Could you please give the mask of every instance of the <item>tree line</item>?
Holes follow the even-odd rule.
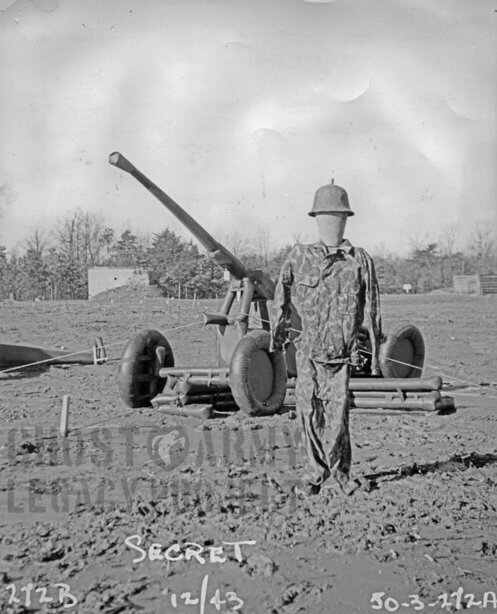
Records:
[[[100,215],[77,210],[58,219],[51,234],[36,230],[9,253],[5,246],[0,245],[0,299],[30,300],[41,299],[49,300],[86,299],[88,295],[88,268],[102,266],[144,269],[149,272],[151,283],[157,285],[165,296],[176,296],[178,287],[187,288],[191,297],[206,298],[224,294],[226,286],[223,271],[205,255],[198,248],[192,241],[186,241],[167,228],[148,237],[139,237],[128,229],[118,235],[115,230],[106,226]],[[241,238],[234,235],[228,238],[233,244],[232,250],[249,268],[264,268],[276,276],[287,249],[270,251],[268,242],[262,242],[252,251]]]
[[[492,227],[478,222],[471,232],[467,243],[463,249],[458,249],[458,240],[455,226],[450,226],[442,230],[436,242],[415,237],[410,240],[411,247],[409,255],[402,258],[384,249],[378,249],[374,259],[382,293],[402,293],[404,284],[410,284],[412,293],[423,293],[442,288],[452,288],[454,275],[493,274],[497,273],[497,237]]]
[[[191,296],[206,298],[222,295],[226,288],[223,271],[201,252],[193,242],[184,240],[168,228],[147,237],[139,237],[130,230],[125,230],[119,235],[96,214],[76,210],[58,219],[51,234],[36,230],[18,246],[10,251],[0,244],[0,299],[30,300],[41,299],[51,300],[84,299],[88,297],[88,268],[99,266],[128,267],[148,270],[152,284],[159,286],[165,296],[176,296],[178,287],[187,288]],[[455,229],[445,229],[436,243],[413,239],[408,257],[400,257],[381,247],[373,254],[382,293],[402,292],[404,284],[411,284],[412,292],[424,292],[452,286],[452,275],[497,272],[497,240],[491,228],[477,224],[465,250],[456,250],[457,239]],[[291,246],[272,248],[269,230],[262,228],[252,242],[235,232],[222,241],[248,268],[265,270],[273,279],[277,278],[280,267]]]

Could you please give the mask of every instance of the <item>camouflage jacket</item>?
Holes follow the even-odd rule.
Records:
[[[283,264],[276,288],[274,301],[275,319],[273,324],[271,350],[281,350],[286,346],[291,327],[290,312],[290,302],[294,305],[302,321],[301,334],[294,340],[298,350],[302,350],[315,361],[330,364],[349,361],[357,355],[357,338],[362,325],[369,331],[372,349],[372,370],[375,374],[378,369],[378,354],[381,326],[378,284],[372,259],[364,249],[354,247],[345,239],[338,248],[329,248],[322,242],[309,245],[296,244]]]

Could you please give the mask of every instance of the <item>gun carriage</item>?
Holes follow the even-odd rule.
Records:
[[[271,415],[278,411],[284,402],[287,392],[293,389],[297,375],[295,361],[295,347],[292,341],[284,353],[278,352],[270,353],[270,318],[268,304],[274,298],[275,282],[262,270],[248,268],[222,244],[217,241],[179,205],[118,152],[113,152],[108,160],[111,164],[130,174],[159,200],[192,233],[215,263],[229,273],[230,282],[219,313],[204,313],[204,324],[217,327],[218,366],[175,367],[173,350],[165,337],[157,330],[144,330],[129,340],[123,352],[119,367],[118,384],[121,397],[129,407],[139,407],[151,404],[172,413],[203,416],[210,415],[211,410],[236,405],[249,415]],[[361,341],[362,366],[352,368],[350,387],[352,407],[410,408],[430,410],[443,408],[444,402],[439,391],[442,384],[440,378],[421,379],[425,351],[422,333],[413,325],[409,324],[383,337],[380,347],[380,377],[371,377],[370,346],[367,331],[363,333]],[[290,340],[298,336],[301,326],[299,314],[292,307]]]

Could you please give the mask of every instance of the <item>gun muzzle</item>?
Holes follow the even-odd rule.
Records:
[[[109,163],[130,174],[150,192],[190,231],[206,250],[213,261],[224,269],[228,270],[235,279],[241,280],[252,275],[240,260],[226,248],[215,240],[205,229],[172,199],[122,155],[118,151],[109,155]],[[272,301],[274,293],[274,282],[262,272],[256,278],[256,272],[251,273],[256,279],[257,296],[267,297]]]
[[[109,163],[117,167],[122,170],[132,174],[136,169],[123,155],[118,152],[112,152],[109,157]]]

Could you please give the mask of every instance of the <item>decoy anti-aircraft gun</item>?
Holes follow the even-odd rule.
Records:
[[[139,407],[152,404],[169,413],[202,416],[210,415],[212,409],[222,409],[235,404],[249,415],[272,415],[284,404],[287,388],[293,388],[296,376],[295,347],[292,342],[284,353],[269,353],[270,334],[268,301],[274,298],[275,283],[264,271],[247,268],[237,257],[215,239],[171,198],[119,153],[110,154],[109,163],[129,173],[157,198],[193,234],[214,262],[229,273],[230,283],[219,313],[204,313],[205,324],[217,326],[219,364],[214,367],[175,367],[173,351],[167,339],[157,330],[145,330],[130,339],[123,352],[120,362],[118,380],[121,397],[129,407]],[[351,373],[350,389],[352,407],[411,408],[429,410],[440,409],[444,404],[439,391],[442,383],[439,377],[420,379],[424,360],[424,342],[420,332],[414,325],[408,325],[383,338],[380,348],[381,378],[371,378],[369,344],[366,331],[362,341],[364,365]],[[301,323],[296,310],[292,309],[292,339],[299,334]]]

